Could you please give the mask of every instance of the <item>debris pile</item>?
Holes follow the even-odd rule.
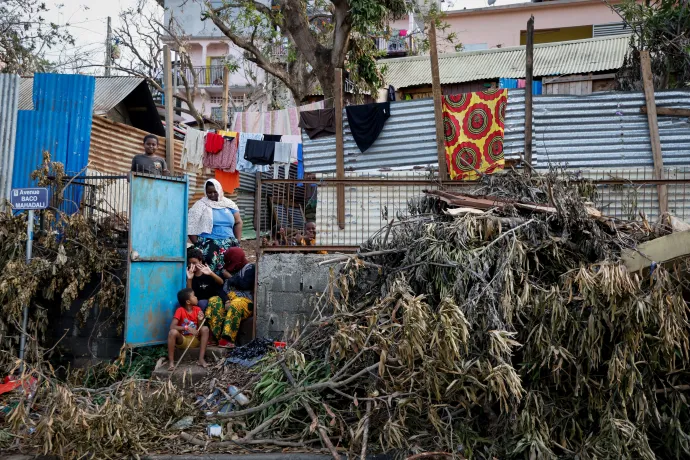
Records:
[[[531,176],[508,174],[490,180],[466,198],[456,193],[435,193],[411,207],[436,211],[391,224],[353,256],[341,256],[327,262],[342,264],[339,274],[316,308],[316,317],[277,361],[264,367],[248,408],[216,415],[216,420],[245,420],[252,431],[260,430],[263,438],[294,440],[327,448],[335,455],[340,447],[352,453],[391,452],[403,455],[432,452],[482,459],[519,457],[542,458],[678,458],[690,455],[690,413],[687,402],[690,350],[688,308],[682,296],[687,285],[687,262],[630,274],[620,262],[622,251],[669,232],[646,222],[621,222],[601,216],[588,202],[596,190],[590,185],[561,175]],[[478,196],[487,204],[476,206]]]

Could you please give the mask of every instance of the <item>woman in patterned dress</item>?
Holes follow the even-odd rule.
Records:
[[[217,275],[221,276],[224,263],[224,255],[227,249],[239,246],[241,239],[243,225],[238,206],[231,200],[223,196],[223,190],[221,184],[216,179],[208,179],[205,184],[205,196],[193,205],[189,212],[188,221],[188,233],[190,240],[197,248],[201,250],[205,261]]]

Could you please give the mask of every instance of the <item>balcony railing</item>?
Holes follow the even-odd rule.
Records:
[[[224,66],[220,65],[208,66],[194,67],[185,69],[185,74],[190,87],[196,83],[199,86],[223,86],[223,72]],[[174,83],[178,86],[184,86],[181,76],[178,75]]]

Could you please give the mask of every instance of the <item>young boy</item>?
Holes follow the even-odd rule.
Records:
[[[180,306],[175,313],[170,328],[168,339],[168,349],[169,369],[171,372],[174,368],[174,356],[175,348],[187,349],[187,347],[194,348],[200,347],[200,351],[198,364],[204,368],[209,367],[204,358],[209,337],[209,327],[203,326],[199,331],[199,326],[204,318],[204,314],[198,306],[198,300],[192,288],[185,288],[178,292],[177,296]]]

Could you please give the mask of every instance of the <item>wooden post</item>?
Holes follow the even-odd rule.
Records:
[[[429,28],[429,34],[432,80],[432,91],[434,102],[434,110],[436,134],[437,153],[439,170],[439,179],[444,182],[448,178],[445,148],[445,140],[443,124],[442,93],[437,44],[435,18],[432,17]]]
[[[654,178],[658,180],[663,179],[663,159],[658,128],[657,110],[654,93],[653,77],[652,75],[650,55],[648,50],[642,50],[640,53],[641,67],[646,104],[650,137],[653,156],[654,168]],[[659,208],[660,215],[668,212],[668,193],[666,185],[657,185],[658,194]]]
[[[263,202],[261,173],[257,171],[256,176],[255,200],[254,219],[254,227],[256,235],[255,254],[255,269],[253,313],[252,318],[252,340],[256,338],[257,324],[258,286],[259,272],[260,266],[259,262],[262,254],[261,241],[261,213]]]
[[[164,45],[163,54],[164,52],[164,87],[166,130],[166,160],[169,172],[174,173],[175,166],[174,163],[174,141],[173,100],[171,51],[168,45]]]
[[[526,70],[525,103],[525,128],[524,161],[531,167],[533,154],[532,149],[532,142],[533,94],[533,62],[534,40],[534,18],[532,15],[527,23],[526,52]]]
[[[341,68],[335,68],[335,99],[334,103],[335,111],[336,137],[336,179],[341,180],[345,179],[344,158],[343,107],[343,77]],[[344,184],[337,184],[337,218],[339,229],[345,229],[345,191]]]
[[[222,124],[223,130],[227,129],[228,123],[228,115],[229,93],[229,69],[224,65],[223,72],[223,87],[222,110]]]

